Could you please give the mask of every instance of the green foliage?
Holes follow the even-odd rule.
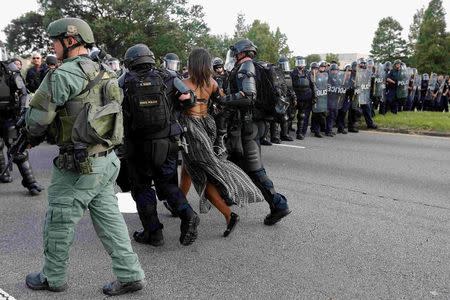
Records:
[[[237,19],[235,27],[234,37],[234,41],[237,41],[246,37],[249,30],[249,26],[247,25],[246,24],[245,16],[242,12],[237,15]]]
[[[408,64],[415,66],[416,64],[414,57],[415,53],[415,48],[419,34],[419,32],[423,17],[425,9],[423,6],[422,8],[418,9],[414,15],[413,18],[413,22],[410,26],[409,28],[408,41],[407,47],[408,49],[408,53],[410,57]]]
[[[89,23],[93,30],[98,46],[114,56],[122,58],[127,48],[137,43],[145,43],[152,49],[157,56],[162,56],[168,52],[176,52],[182,60],[186,61],[188,54],[192,48],[207,45],[220,45],[214,42],[220,39],[209,35],[209,29],[204,21],[203,7],[199,5],[188,5],[187,0],[73,0],[69,1],[63,0],[38,0],[43,16],[32,12],[13,21],[7,28],[6,32],[10,49],[21,54],[32,48],[45,49],[48,41],[45,34],[45,28],[51,21],[66,16],[82,18]]]
[[[401,37],[401,33],[403,29],[399,22],[391,17],[387,17],[380,20],[372,42],[371,57],[378,61],[383,62],[388,61],[386,60],[392,61],[396,59],[405,59],[407,53],[406,45],[406,41]]]
[[[271,33],[269,25],[267,23],[255,20],[250,27],[246,37],[251,40],[258,48],[258,59],[273,63],[278,62],[278,51],[277,44],[272,33]]]
[[[417,64],[417,67],[420,73],[428,73],[432,72],[444,74],[450,70],[450,34],[446,32],[445,11],[442,4],[442,0],[431,0],[427,8],[424,13],[422,22],[420,28],[415,49],[416,51],[414,58]]]
[[[327,53],[325,59],[327,62],[336,61],[336,62],[339,66],[340,61],[339,63],[339,58],[338,54],[331,53]]]
[[[7,47],[9,51],[19,53],[22,55],[28,55],[34,51],[41,51],[44,55],[47,51],[47,45],[49,44],[49,40],[45,36],[45,29],[43,25],[43,17],[41,14],[34,12],[29,12],[16,19],[12,20],[12,22],[6,26],[4,31],[7,37]]]
[[[287,41],[288,40],[286,35],[280,31],[279,27],[278,26],[274,34],[274,38],[276,45],[277,50],[278,48],[278,56],[290,57],[292,55],[292,51],[289,48]]]
[[[305,57],[307,66],[308,68],[312,62],[317,62],[317,63],[321,61],[321,58],[319,54],[311,54]]]
[[[401,129],[415,131],[427,131],[450,132],[450,113],[434,112],[424,112],[418,111],[416,112],[403,112],[396,114],[376,115],[374,120],[380,128],[388,128]]]

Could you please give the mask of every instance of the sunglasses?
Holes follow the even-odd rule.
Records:
[[[42,59],[39,57],[34,57],[31,59]]]

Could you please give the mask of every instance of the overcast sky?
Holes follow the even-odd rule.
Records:
[[[288,43],[295,55],[305,55],[313,53],[354,53],[369,53],[374,33],[381,18],[391,16],[398,20],[404,29],[402,34],[406,37],[414,14],[420,7],[428,5],[429,0],[345,0],[295,1],[279,0],[275,1],[235,0],[208,1],[204,0],[189,0],[190,3],[203,5],[206,15],[205,20],[213,34],[233,34],[238,12],[244,13],[248,24],[257,19],[267,22],[273,31],[277,27],[288,36]],[[30,10],[37,10],[37,4],[35,0],[16,0],[13,5],[0,9],[0,26],[1,30],[13,19]],[[449,31],[450,21],[450,0],[443,0],[446,13],[447,32]],[[5,34],[1,32],[0,39],[5,40]]]

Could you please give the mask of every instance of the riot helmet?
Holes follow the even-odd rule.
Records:
[[[57,60],[56,56],[52,55],[48,55],[45,60],[45,63],[49,66],[53,66],[51,65],[56,66],[58,64],[58,60]]]
[[[360,58],[359,60],[359,64],[358,64],[361,69],[366,69],[367,67],[367,63],[365,59],[364,58]]]
[[[247,39],[244,39],[237,42],[232,46],[229,48],[233,51],[233,56],[237,56],[240,53],[246,53],[246,56],[248,56],[252,58],[256,56],[257,54],[257,47],[251,40]]]
[[[375,63],[373,59],[369,58],[368,60],[367,58],[367,67],[371,69],[375,66]]]
[[[300,56],[296,56],[295,59],[295,65],[296,67],[300,67],[302,68],[306,66],[306,59],[304,57]]]
[[[387,61],[384,63],[384,67],[385,71],[390,71],[392,68],[392,63],[389,61]]]
[[[285,57],[280,57],[280,59],[278,61],[279,66],[281,70],[285,72],[289,72],[290,71],[289,60]]]
[[[180,68],[181,63],[180,62],[178,55],[174,53],[168,53],[164,56],[163,61],[163,67],[169,70],[175,71],[178,72]]]
[[[83,43],[90,47],[95,43],[95,41],[92,30],[88,24],[84,20],[77,18],[61,18],[61,19],[54,21],[49,24],[47,28],[47,32],[50,38],[55,39],[59,39],[66,38],[72,36],[78,41]]]
[[[15,61],[11,60],[12,61],[9,61],[7,66],[9,71],[14,72],[20,72],[20,70],[16,64],[15,65]]]
[[[351,69],[351,65],[350,64],[346,64],[344,68],[345,71],[350,71]]]
[[[212,65],[214,70],[216,70],[216,68],[222,67],[222,68],[224,67],[224,63],[222,59],[218,57],[215,57],[212,61]]]
[[[422,75],[422,80],[427,81],[429,80],[429,74],[425,73]]]
[[[330,71],[339,71],[339,68],[337,64],[335,63],[334,63],[330,65]]]
[[[325,61],[320,61],[319,64],[319,68],[322,67],[327,67],[327,62]]]
[[[351,64],[351,69],[352,71],[356,71],[357,65],[358,65],[356,61],[353,61]]]
[[[90,56],[91,60],[98,62],[104,61],[105,57],[106,59],[107,54],[106,52],[96,47],[94,47],[90,50],[89,54],[89,58]]]
[[[143,44],[137,44],[127,49],[125,56],[124,63],[127,68],[132,68],[138,65],[145,64],[149,64],[154,65],[155,63],[155,57],[153,53],[148,47],[147,45]]]
[[[318,69],[319,67],[317,62],[312,62],[310,65],[310,69],[313,70],[314,69]]]

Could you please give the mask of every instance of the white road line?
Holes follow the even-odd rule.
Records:
[[[290,145],[284,144],[272,144],[275,146],[288,147],[293,148],[304,149],[307,147],[301,146]]]
[[[118,203],[119,209],[121,213],[137,213],[136,206],[136,204],[132,197],[130,193],[117,193],[116,195],[118,199]]]
[[[16,300],[15,298],[10,295],[0,288],[0,300]]]

